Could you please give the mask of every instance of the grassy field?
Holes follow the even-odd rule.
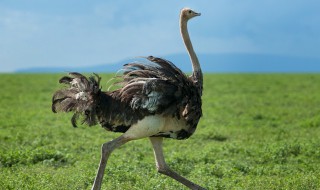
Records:
[[[312,74],[206,74],[203,101],[203,117],[196,132],[190,139],[182,141],[165,139],[164,146],[166,158],[169,165],[184,176],[209,189],[250,189],[254,190],[283,189],[310,190],[320,188],[320,75]],[[107,132],[98,126],[73,128],[70,123],[71,114],[52,114],[51,109],[51,94],[60,87],[57,81],[63,74],[0,74],[0,189],[64,190],[77,189],[90,189],[99,162],[101,144],[120,135]],[[110,158],[103,184],[103,189],[156,189],[186,189],[182,185],[171,179],[156,172],[151,145],[147,138],[131,142],[116,150]],[[103,75],[103,85],[111,75]]]

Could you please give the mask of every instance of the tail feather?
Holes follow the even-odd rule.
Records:
[[[77,120],[82,116],[83,119],[82,122],[87,124],[90,126],[97,124],[96,111],[98,98],[97,98],[101,91],[100,82],[101,78],[97,75],[92,76],[88,78],[79,73],[72,72],[74,73],[69,73],[69,76],[62,77],[59,81],[61,83],[68,84],[69,87],[56,91],[53,96],[52,101],[52,110],[54,113],[61,112],[75,112],[71,120],[73,126],[76,127]]]
[[[59,84],[60,83],[68,84],[74,79],[68,76],[65,76],[63,77],[59,80]]]

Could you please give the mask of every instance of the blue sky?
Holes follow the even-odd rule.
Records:
[[[0,72],[11,72],[21,68],[63,66],[78,67],[116,62],[125,59],[145,55],[166,56],[166,55],[185,52],[179,33],[178,18],[180,9],[189,6],[203,15],[192,20],[189,25],[190,35],[197,53],[255,53],[320,58],[320,0],[266,0],[262,1],[252,0],[201,0],[197,1],[165,0],[159,1],[137,0],[121,0],[117,1],[105,0],[85,1],[73,0],[0,0]]]

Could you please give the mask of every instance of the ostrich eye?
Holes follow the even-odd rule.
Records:
[[[188,11],[190,15],[192,12],[191,10]]]

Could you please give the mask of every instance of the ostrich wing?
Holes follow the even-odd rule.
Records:
[[[201,100],[196,88],[192,81],[178,68],[172,62],[159,58],[150,56],[146,58],[151,62],[149,63],[131,63],[124,65],[123,81],[119,83],[123,86],[117,93],[121,101],[130,103],[130,106],[135,110],[146,110],[150,113],[163,114],[180,117],[184,117],[188,120],[196,114],[200,119],[201,113]],[[196,111],[194,110],[200,110],[200,113]]]

